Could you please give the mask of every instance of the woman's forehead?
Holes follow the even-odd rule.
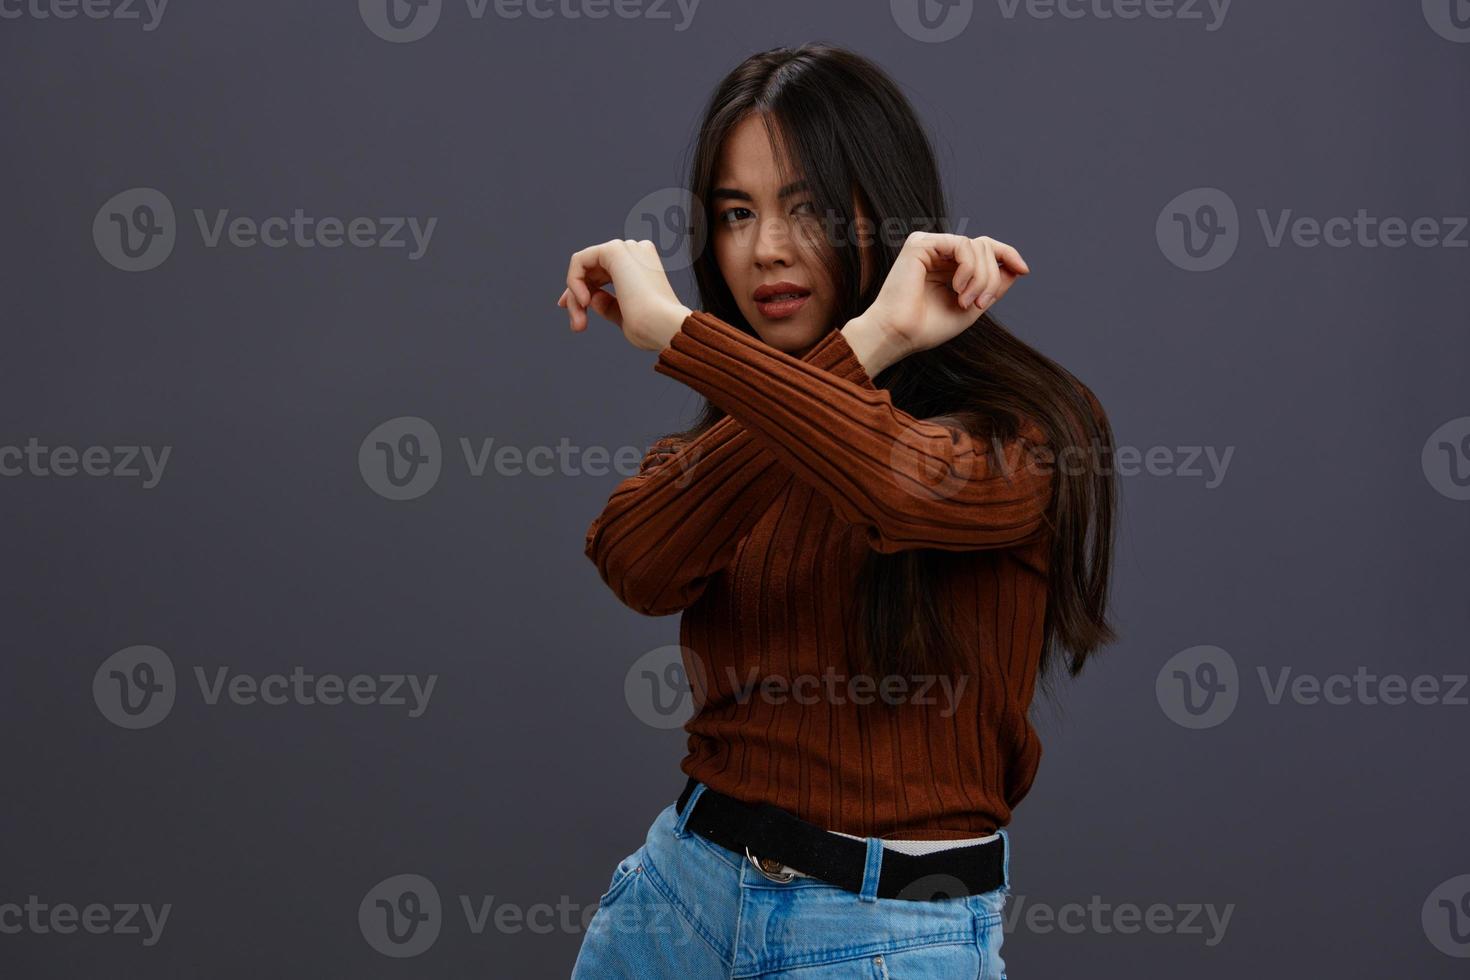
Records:
[[[795,165],[779,145],[779,134],[769,132],[759,117],[752,114],[736,126],[721,144],[715,169],[717,186],[732,187],[751,193],[758,191],[775,192],[782,175],[777,160],[785,160],[788,183],[800,179]]]

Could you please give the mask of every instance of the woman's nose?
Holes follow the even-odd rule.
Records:
[[[765,266],[781,262],[789,265],[791,244],[785,221],[773,220],[762,224],[755,247],[755,257],[758,265]]]

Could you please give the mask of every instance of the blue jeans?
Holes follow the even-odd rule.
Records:
[[[1002,912],[1010,892],[1010,840],[1003,828],[1005,883],[993,892],[924,901],[879,898],[875,893],[883,848],[877,838],[868,838],[869,856],[861,895],[807,876],[781,882],[769,879],[745,857],[705,839],[684,826],[705,786],[698,783],[682,815],[670,803],[651,825],[644,844],[618,864],[585,935],[571,980],[625,980],[773,978],[788,980],[826,980],[862,978],[904,980],[1004,980]]]

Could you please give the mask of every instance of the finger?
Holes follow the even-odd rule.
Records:
[[[596,247],[576,251],[570,258],[565,280],[570,300],[578,304],[585,304],[587,300],[585,287],[579,288],[584,281],[590,269],[596,266]]]
[[[1020,276],[1002,263],[997,269],[997,287],[992,305],[1005,296]],[[992,242],[992,249],[997,252],[996,243]]]
[[[586,311],[591,301],[591,294],[599,285],[594,274],[585,272],[586,278],[569,278],[566,307],[574,330],[586,329],[587,321]]]
[[[986,260],[994,271],[991,285],[988,289],[986,294],[981,296],[981,309],[989,308],[1001,299],[1017,279],[1017,275],[1000,262],[996,255],[996,243],[992,240],[987,240],[985,246],[990,257]]]
[[[575,331],[585,328],[585,315],[583,313],[579,324],[579,315],[581,308],[574,291],[568,287],[566,308],[568,313],[569,326]]]
[[[1030,270],[1028,265],[1016,249],[1005,243],[991,239],[990,241],[997,259],[1000,264],[1015,274],[1020,275],[1029,274]]]
[[[986,283],[978,292],[974,304],[976,309],[982,311],[992,305],[998,297],[1001,275],[990,239],[982,237],[975,241],[983,256],[981,265],[987,270]]]
[[[980,300],[994,288],[996,280],[996,268],[992,254],[986,249],[986,241],[983,237],[969,240],[977,255],[977,274],[972,284],[962,299],[964,308],[981,309]]]
[[[983,254],[970,239],[963,239],[956,245],[956,253],[968,273],[962,289],[957,291],[956,299],[962,309],[968,306],[975,292],[983,285],[985,272],[983,265]]]
[[[995,268],[993,262],[984,247],[984,239],[969,239],[969,243],[976,256],[976,274],[961,299],[962,308],[968,309],[974,307],[978,299],[993,287],[995,280]]]
[[[573,332],[585,328],[585,315],[581,313],[581,295],[577,286],[585,275],[586,263],[586,253],[591,249],[585,249],[572,254],[565,279],[566,287],[563,295],[564,305],[568,313],[569,325]]]
[[[590,307],[600,315],[616,325],[621,329],[623,324],[620,306],[616,297],[605,290],[597,289],[591,295]]]
[[[951,283],[962,308],[965,304],[965,295],[974,280],[978,271],[977,266],[978,254],[967,239],[963,244],[957,244],[955,255],[957,268]]]
[[[591,291],[610,281],[610,276],[604,265],[604,244],[580,250],[572,255],[567,272],[566,283],[572,297],[568,307],[574,329],[581,329],[586,327],[586,307],[591,303]]]
[[[914,232],[906,240],[901,256],[905,250],[924,267],[926,281],[938,283],[951,283],[951,276],[962,255],[960,251],[961,243],[969,240],[956,235],[926,232]]]
[[[571,288],[567,287],[564,291],[559,301],[559,305],[563,306],[567,311],[569,328],[576,330],[575,314],[576,300]]]

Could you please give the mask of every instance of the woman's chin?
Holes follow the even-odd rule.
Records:
[[[765,343],[784,352],[799,356],[819,340],[825,331],[824,327],[804,312],[801,316],[773,320],[757,315],[751,322],[754,329]]]

